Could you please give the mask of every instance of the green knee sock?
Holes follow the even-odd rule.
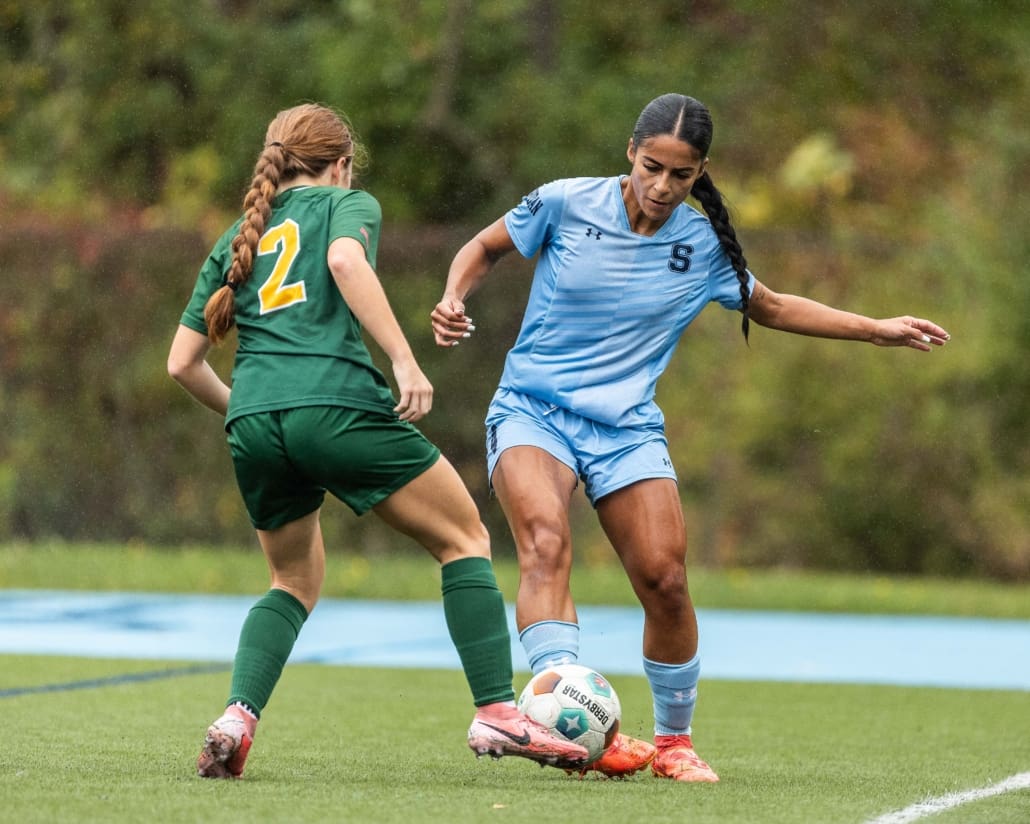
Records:
[[[308,615],[307,611],[298,599],[283,590],[271,588],[250,610],[241,630],[231,681],[231,694],[227,703],[242,702],[258,715],[267,703],[296,641],[300,630]]]
[[[442,587],[444,611],[449,632],[461,660],[463,669],[477,707],[494,702],[514,700],[511,644],[503,596],[498,588],[490,559],[478,557],[466,557],[442,566]]]

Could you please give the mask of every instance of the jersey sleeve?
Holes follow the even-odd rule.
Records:
[[[234,226],[218,241],[202,265],[190,299],[180,319],[180,323],[206,336],[208,331],[204,315],[204,309],[211,295],[224,284],[225,274],[228,270],[231,259],[229,244],[231,237],[235,235],[237,226]]]
[[[509,234],[518,251],[526,258],[531,258],[555,233],[563,213],[565,204],[565,181],[554,181],[544,185],[524,196],[519,204],[506,213],[504,220]]]
[[[740,282],[728,256],[713,233],[714,246],[711,267],[709,275],[709,285],[711,300],[716,301],[725,308],[733,310],[740,310],[742,306],[740,290]],[[755,279],[749,269],[747,290],[749,297],[754,289]]]
[[[374,268],[376,264],[377,247],[381,227],[382,215],[380,204],[372,195],[362,190],[348,190],[342,193],[334,204],[330,218],[328,244],[339,238],[351,238],[359,242],[365,250],[366,258]]]

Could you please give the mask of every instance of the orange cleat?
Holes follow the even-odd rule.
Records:
[[[657,753],[651,765],[653,774],[658,777],[687,782],[716,783],[720,780],[708,764],[701,759],[695,752],[689,735],[661,735],[656,737]]]
[[[242,778],[245,762],[252,744],[257,722],[256,718],[239,707],[232,705],[226,708],[225,713],[208,728],[204,746],[197,762],[198,775],[207,778]]]
[[[473,720],[468,733],[468,745],[478,757],[489,755],[496,759],[506,756],[524,757],[539,763],[569,769],[581,768],[589,756],[585,748],[553,733],[537,722],[513,710],[510,716],[501,716],[478,712]]]
[[[597,760],[576,771],[582,777],[592,770],[610,778],[624,778],[646,768],[655,756],[657,748],[649,742],[618,733],[611,744]]]

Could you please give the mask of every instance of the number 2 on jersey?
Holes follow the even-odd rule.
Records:
[[[300,250],[300,226],[290,218],[282,223],[266,231],[259,240],[257,250],[258,255],[274,254],[278,255],[270,275],[258,290],[261,315],[282,309],[297,303],[306,301],[306,289],[303,280],[289,284],[285,283],[291,267]]]

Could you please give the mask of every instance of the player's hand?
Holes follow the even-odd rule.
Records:
[[[463,302],[453,297],[449,297],[445,295],[430,314],[436,345],[444,347],[453,347],[458,345],[461,340],[470,338],[475,329],[473,321],[465,315],[465,308]]]
[[[399,403],[393,408],[401,420],[413,422],[422,418],[432,409],[433,387],[416,362],[412,359],[407,361],[393,363],[393,372],[397,383],[399,395]]]
[[[905,346],[923,351],[931,351],[932,346],[943,346],[950,338],[950,334],[941,327],[928,320],[905,316],[878,321],[870,341],[879,346]]]

